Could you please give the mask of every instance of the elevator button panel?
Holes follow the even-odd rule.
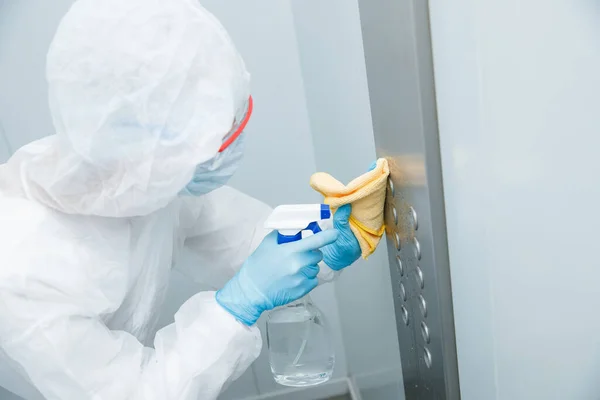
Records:
[[[444,181],[441,166],[436,92],[428,1],[381,1],[359,0],[360,15],[375,18],[361,18],[362,33],[374,138],[378,155],[387,158],[390,173],[387,185],[385,217],[390,272],[394,280],[392,287],[402,367],[402,377],[406,399],[433,400],[460,400],[460,393],[453,312],[444,199]],[[386,35],[385,51],[381,51],[383,31],[390,34]],[[401,260],[403,273],[398,275],[397,256]],[[406,293],[406,300],[402,300],[400,282]],[[397,110],[403,110],[402,118],[397,118]]]
[[[433,257],[428,257],[430,249],[423,244],[429,241],[422,241],[421,235],[426,239],[426,229],[419,230],[419,218],[415,206],[406,204],[402,191],[396,194],[398,198],[390,196],[394,190],[394,184],[390,182],[388,195],[393,201],[388,201],[386,208],[386,225],[391,243],[390,250],[393,254],[396,281],[395,294],[397,304],[399,329],[405,332],[402,341],[409,341],[411,350],[403,349],[406,358],[414,357],[413,361],[402,360],[417,369],[423,378],[437,371],[432,364],[436,358],[443,359],[442,355],[438,354],[440,343],[435,340],[440,337],[433,334],[440,325],[439,316],[433,313],[430,297],[436,295],[426,285],[426,273],[432,264]]]

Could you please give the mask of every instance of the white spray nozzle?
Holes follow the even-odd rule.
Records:
[[[332,228],[332,214],[329,206],[324,204],[300,204],[298,205],[283,205],[279,206],[274,210],[265,223],[265,228],[279,231],[278,243],[286,243],[301,240],[303,232],[308,231],[313,233],[317,233],[323,230]]]

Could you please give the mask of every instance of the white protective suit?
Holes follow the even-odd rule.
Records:
[[[259,354],[261,341],[258,329],[244,326],[215,302],[214,292],[200,293],[189,299],[176,314],[174,323],[154,334],[157,311],[163,300],[172,267],[184,250],[195,255],[197,273],[205,282],[219,288],[239,267],[264,236],[262,224],[271,209],[259,202],[227,187],[198,198],[177,196],[193,176],[196,166],[214,157],[249,96],[249,75],[229,36],[217,20],[194,0],[78,0],[62,21],[46,59],[50,103],[56,134],[22,147],[0,170],[0,347],[4,358],[49,400],[121,400],[214,399],[229,382],[239,376]],[[192,267],[184,272],[195,275]]]

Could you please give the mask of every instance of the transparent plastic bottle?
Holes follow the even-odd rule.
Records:
[[[317,385],[328,381],[332,377],[335,361],[335,356],[331,340],[329,327],[322,313],[313,303],[309,295],[302,299],[271,311],[267,320],[267,341],[271,368],[275,381],[283,386],[302,387]]]

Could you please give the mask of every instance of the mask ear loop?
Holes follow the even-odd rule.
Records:
[[[244,130],[249,121],[253,111],[253,99],[250,95],[248,103],[248,109],[244,118],[241,123],[237,129],[222,145],[219,150],[219,153],[223,152],[228,147],[239,137]]]

